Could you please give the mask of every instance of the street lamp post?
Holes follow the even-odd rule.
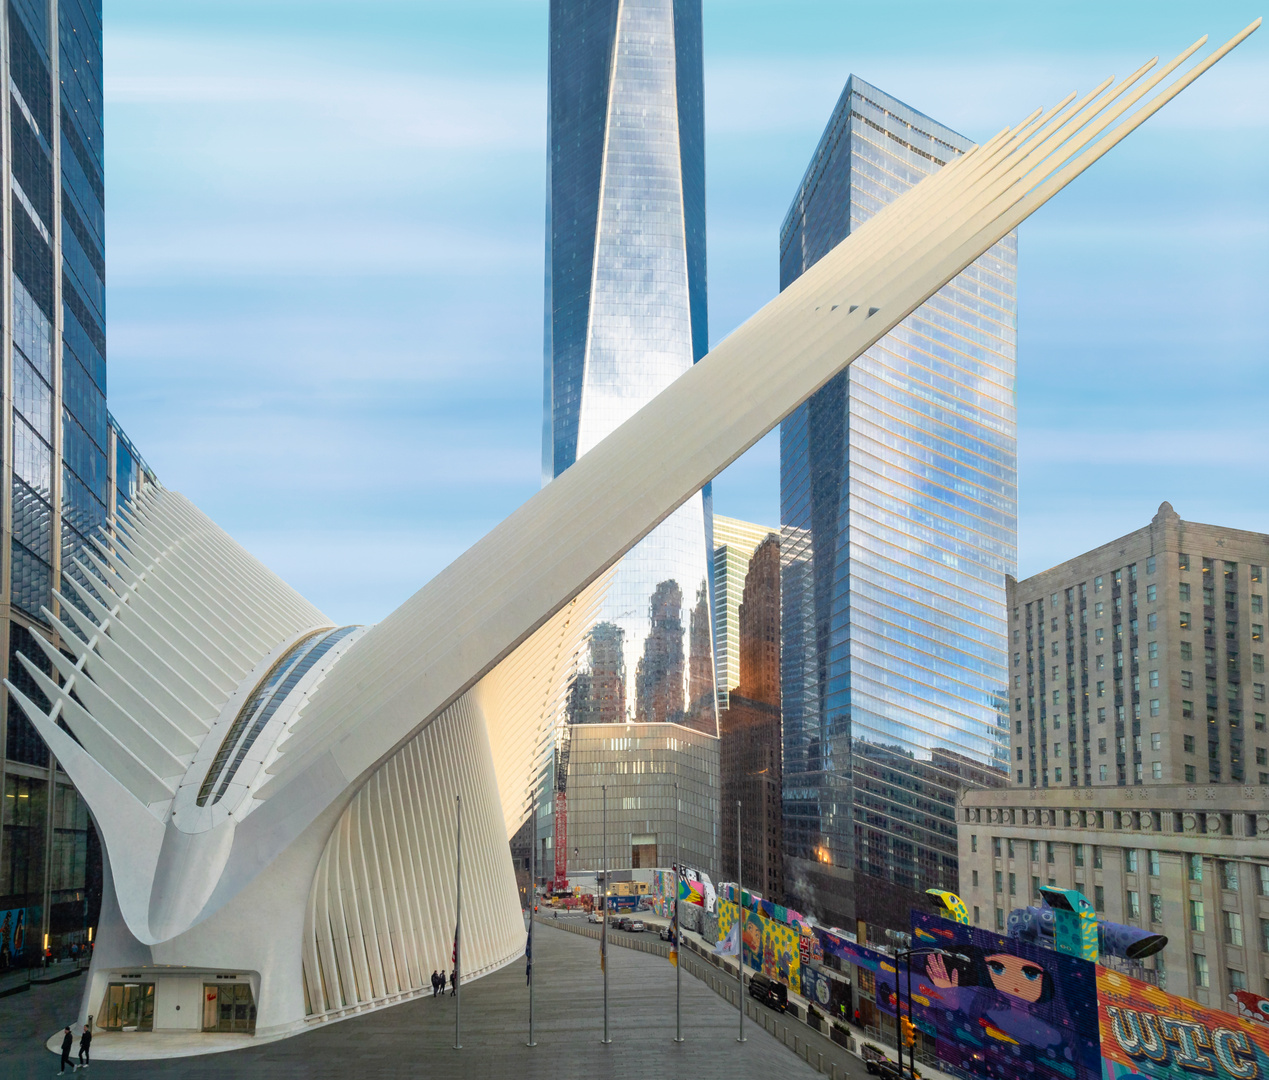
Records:
[[[675,877],[672,916],[672,934],[671,949],[675,952],[676,984],[676,1032],[675,1041],[679,1043],[683,1042],[681,1020],[681,971],[683,959],[679,939],[678,908],[679,898],[679,880],[681,872],[681,857],[678,783],[674,787],[675,809]]]
[[[538,810],[538,788],[534,788],[531,809],[530,847],[529,918],[526,955],[528,988],[529,992],[528,1013],[528,1037],[527,1046],[533,1047],[537,1045],[534,1036],[534,990],[533,967],[533,944],[536,903],[536,858]]]
[[[462,897],[461,878],[461,860],[462,856],[461,837],[461,795],[456,795],[456,918],[454,944],[453,973],[456,1009],[455,1014],[455,1050],[461,1049],[461,902]]]
[[[604,1031],[602,1043],[607,1044],[611,1043],[609,1032],[609,984],[607,962],[608,897],[609,892],[606,817],[606,784],[601,787],[602,797],[603,869],[603,918],[601,924],[601,965],[603,973],[603,1013]]]
[[[744,906],[741,842],[741,800],[736,802],[737,818],[737,875],[739,932],[738,937],[738,986],[739,1028],[737,1041],[741,1043],[746,1041],[744,1033],[744,976],[743,972],[744,956],[745,904]]]
[[[900,957],[904,958],[907,975],[908,1018],[910,1025],[912,1020],[911,987],[911,956],[916,955],[924,955],[937,954],[969,963],[971,959],[963,954],[937,948],[926,948],[897,950],[895,954],[896,963],[895,968],[896,1050],[900,1076],[903,1077],[903,1063],[901,1021],[902,1011],[900,993],[899,970],[898,962]],[[915,1076],[915,1042],[909,1054],[911,1075]]]

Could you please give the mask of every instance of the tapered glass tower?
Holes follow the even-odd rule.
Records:
[[[856,918],[903,929],[916,896],[927,887],[957,888],[955,801],[959,785],[1003,783],[1007,766],[1005,575],[1016,573],[1016,420],[1014,396],[1016,329],[1016,237],[1011,233],[794,412],[781,428],[785,874],[796,903],[843,927]],[[970,147],[971,141],[854,76],[850,77],[781,230],[781,287],[785,288],[878,210]]]
[[[544,483],[557,476],[682,374],[707,351],[703,91],[700,0],[551,0],[543,461]],[[586,776],[568,787],[569,847],[584,866],[600,846],[598,773],[614,768],[623,773],[619,816],[608,815],[618,853],[628,832],[634,860],[670,860],[675,777],[691,823],[682,855],[688,862],[712,871],[716,852],[717,730],[710,587],[711,517],[708,490],[689,499],[626,556],[617,570],[568,697],[568,721],[579,733],[563,740],[557,768],[580,767]],[[654,755],[655,763],[639,760],[641,750]]]
[[[549,183],[546,283],[544,480],[558,475],[693,364],[707,350],[701,8],[697,0],[557,0],[551,4]],[[693,497],[625,558],[609,592],[604,619],[623,633],[626,719],[642,722],[678,722],[712,734],[716,730],[708,581],[710,552],[708,496]]]

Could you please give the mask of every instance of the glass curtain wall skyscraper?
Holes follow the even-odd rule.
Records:
[[[704,145],[700,1],[693,0],[554,0],[551,7],[544,443],[544,480],[555,477],[691,366],[707,349],[705,261]],[[626,719],[642,722],[678,722],[712,734],[716,729],[708,580],[711,554],[707,497],[694,496],[625,557],[609,591],[603,620],[620,631],[624,659]]]
[[[10,0],[2,9],[4,51],[0,57],[10,98],[2,126],[5,192],[3,203],[3,343],[12,395],[6,403],[0,491],[9,504],[0,539],[0,631],[9,660],[8,677],[39,704],[45,697],[14,658],[18,651],[38,661],[43,655],[31,639],[31,627],[54,634],[46,609],[59,613],[52,591],[66,574],[83,580],[72,561],[111,516],[117,500],[130,498],[152,475],[106,409],[106,370],[102,73],[102,17],[100,0]],[[100,853],[84,804],[24,716],[5,696],[0,709],[0,787],[3,791],[3,832],[0,836],[0,966],[38,957],[46,938],[54,951],[86,938],[91,896],[100,892]]]
[[[914,893],[932,887],[957,888],[955,797],[960,785],[1003,783],[1007,760],[1005,577],[1016,565],[1016,236],[1011,233],[798,409],[781,427],[783,784],[786,879],[794,900],[840,926],[857,919],[903,928]],[[971,141],[852,75],[845,88],[784,223],[780,239],[781,288],[785,288],[876,211],[971,146]]]
[[[544,483],[557,476],[694,364],[707,350],[702,29],[700,0],[552,0],[550,11],[549,116],[543,455]],[[568,700],[569,723],[668,723],[684,725],[703,735],[716,763],[717,730],[710,586],[711,518],[708,491],[690,498],[625,557],[615,574]],[[628,822],[632,836],[666,832],[673,810],[661,799],[650,797]],[[695,862],[712,869],[713,844],[694,854]],[[585,822],[580,817],[570,820],[570,848]]]

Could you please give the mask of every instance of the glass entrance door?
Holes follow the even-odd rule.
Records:
[[[256,1012],[250,985],[246,983],[204,984],[204,1031],[254,1033]]]
[[[151,1031],[153,1027],[155,983],[111,983],[108,987],[105,1029],[119,1031]]]

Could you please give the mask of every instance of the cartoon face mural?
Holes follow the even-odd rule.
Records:
[[[1015,955],[1004,953],[997,953],[986,957],[985,961],[993,986],[1002,993],[1028,1003],[1035,1003],[1052,996],[1052,976],[1038,965]],[[932,956],[927,964],[927,970],[933,979],[932,965],[941,958]]]
[[[1009,1080],[1022,1076],[1068,1080],[1101,1080],[1101,1060],[1097,1018],[1095,1013],[1096,977],[1094,964],[921,912],[913,912],[914,949],[942,950],[912,956],[911,995],[915,1025],[935,1039],[938,1056],[958,1074]],[[887,1003],[894,997],[895,975],[886,965],[877,975],[877,1003]],[[906,1008],[909,991],[905,965],[899,963],[898,986]]]

